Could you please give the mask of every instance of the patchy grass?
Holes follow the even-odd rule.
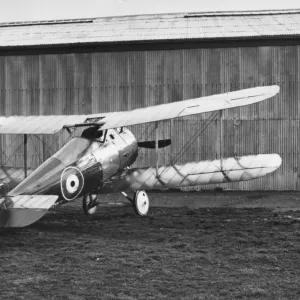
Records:
[[[62,207],[48,213],[41,221],[27,228],[15,230],[4,230],[0,232],[1,245],[0,280],[0,299],[7,299],[165,299],[300,299],[300,212],[294,211],[276,213],[266,209],[203,208],[196,210],[184,208],[153,208],[148,217],[143,219],[136,216],[130,207],[120,208],[101,208],[97,214],[91,217],[84,216],[78,207]]]

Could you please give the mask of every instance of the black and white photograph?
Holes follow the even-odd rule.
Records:
[[[194,300],[247,299],[300,300],[300,2],[295,0],[230,0],[226,1],[172,0],[0,0],[0,299],[49,299],[158,300],[163,299]]]

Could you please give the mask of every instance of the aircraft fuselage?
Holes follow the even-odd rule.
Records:
[[[83,133],[81,137],[75,137],[51,157],[47,160],[9,193],[10,196],[17,195],[31,195],[35,194],[52,195],[59,195],[59,201],[70,201],[75,199],[86,193],[95,193],[100,190],[104,182],[118,172],[133,164],[136,159],[138,152],[138,147],[137,142],[134,136],[128,129],[124,128],[119,130],[113,129],[102,132],[93,128],[88,128]]]

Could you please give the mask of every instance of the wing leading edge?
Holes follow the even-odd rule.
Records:
[[[69,115],[33,116],[22,116],[0,117],[0,134],[53,134],[66,127],[98,125],[103,129],[108,129],[128,126],[171,119],[208,112],[253,104],[265,100],[274,96],[279,92],[279,86],[273,86],[259,87],[247,89],[221,94],[169,103],[137,109],[129,111],[83,115]]]

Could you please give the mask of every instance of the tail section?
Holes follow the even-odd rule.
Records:
[[[22,227],[27,226],[35,222],[45,215],[49,208],[51,208],[57,200],[58,196],[50,195],[20,195],[18,196],[8,196],[4,198],[0,199],[0,228],[17,227]]]

